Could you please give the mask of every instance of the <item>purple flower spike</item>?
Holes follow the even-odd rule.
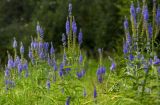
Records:
[[[110,68],[111,72],[112,71],[116,68],[116,65],[113,61],[112,64]]]
[[[46,85],[47,89],[50,89],[50,82],[51,81],[47,80]]]
[[[97,96],[97,91],[95,85],[94,87],[94,94],[93,95],[95,99]]]
[[[22,54],[24,54],[24,47],[22,42],[21,41],[20,52]]]
[[[66,26],[66,35],[69,35],[70,27],[69,21],[67,17]]]
[[[82,40],[83,36],[81,29],[78,36],[78,41],[80,46],[82,44]]]
[[[128,30],[128,26],[129,28],[127,17],[124,22],[124,29],[127,30]]]
[[[136,18],[136,13],[135,8],[133,3],[132,2],[130,9],[130,13],[131,15],[135,22]]]
[[[5,77],[9,77],[9,70],[6,66],[5,75]]]
[[[152,37],[153,30],[151,24],[149,24],[148,29],[149,36],[148,36],[150,40]]]
[[[133,61],[134,57],[131,53],[129,56],[129,60],[132,61]]]
[[[148,7],[146,5],[143,10],[143,16],[145,21],[147,22],[149,18]]]
[[[63,46],[67,45],[66,44],[66,37],[64,33],[62,34],[62,38]]]
[[[70,105],[70,101],[71,97],[68,97],[66,101],[66,104],[64,105]]]
[[[39,26],[39,22],[38,21],[36,28],[37,33],[40,37],[42,40],[44,37],[44,31],[40,25]]]
[[[136,9],[136,13],[139,14],[141,11],[140,5],[138,1],[138,5]]]
[[[50,55],[53,55],[55,51],[53,45],[51,41],[51,44]]]
[[[69,7],[68,10],[70,16],[72,13],[72,5],[73,4],[69,3]]]
[[[79,59],[79,63],[82,63],[83,59],[82,55],[80,55]]]
[[[22,67],[21,61],[18,65],[18,72],[20,75],[23,69],[23,65]]]
[[[77,31],[77,26],[75,20],[75,18],[72,23],[72,27],[73,33],[76,33]]]
[[[157,10],[156,17],[156,24],[160,26],[160,5]]]
[[[17,42],[15,37],[14,36],[13,47],[13,48],[17,48]]]

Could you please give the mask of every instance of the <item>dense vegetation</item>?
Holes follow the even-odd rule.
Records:
[[[65,27],[62,24],[61,17],[57,19],[56,24],[61,24],[64,30],[55,30],[47,36],[46,31],[48,27],[44,29],[43,23],[50,21],[46,19],[27,24],[28,25],[36,24],[36,35],[24,37],[19,36],[25,40],[17,41],[17,37],[13,37],[12,45],[7,52],[7,63],[4,72],[0,73],[0,104],[3,105],[66,105],[138,105],[160,105],[160,59],[158,58],[159,44],[157,39],[160,32],[160,8],[158,5],[158,1],[154,0],[149,6],[147,0],[143,0],[143,2],[130,2],[130,9],[126,10],[130,12],[130,16],[126,14],[123,19],[124,35],[122,39],[122,46],[115,46],[117,50],[112,52],[108,57],[104,56],[105,51],[107,47],[107,40],[101,40],[106,33],[101,30],[101,28],[110,28],[105,26],[105,21],[101,22],[101,19],[97,21],[102,27],[98,27],[94,25],[95,29],[91,30],[84,25],[83,22],[81,26],[77,17],[72,15],[77,6],[69,3],[67,11],[58,12],[58,17],[62,15],[67,15]],[[85,34],[90,31],[98,37],[89,35],[96,46],[90,46],[88,41],[84,42],[86,35]],[[86,46],[95,47],[97,58],[88,56]],[[92,5],[88,0],[87,2],[95,7],[94,9],[98,11],[104,5],[98,5],[99,7],[93,3],[106,3],[94,0]],[[93,18],[97,17],[101,18],[98,13],[93,15]],[[57,37],[56,32],[61,33],[60,38]],[[49,41],[46,39],[53,37],[54,41]],[[40,16],[37,14],[29,14],[27,15]],[[99,39],[98,39],[99,33],[103,36]],[[85,33],[83,33],[83,30],[90,30]],[[42,7],[43,13],[47,11]],[[46,7],[49,1],[45,1]],[[87,16],[81,19],[84,20],[88,17]],[[90,22],[88,18],[85,22]],[[114,24],[119,27],[118,23]],[[38,4],[42,2],[34,2]],[[56,47],[59,51],[55,51]],[[34,3],[32,2],[28,0],[29,3]],[[77,4],[74,0],[73,3]],[[83,5],[87,7],[87,4]],[[60,40],[60,44],[57,40]],[[57,44],[53,43],[57,41]],[[65,2],[59,1],[61,3]],[[115,34],[117,33],[113,33],[111,35]],[[101,48],[97,47],[101,46]]]

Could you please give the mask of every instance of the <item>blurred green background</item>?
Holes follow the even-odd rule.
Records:
[[[0,0],[0,58],[2,63],[6,62],[7,53],[6,52],[8,49],[12,53],[12,47],[13,37],[15,36],[18,41],[22,41],[25,45],[26,50],[26,56],[28,51],[28,46],[31,40],[31,36],[36,36],[36,25],[37,21],[39,21],[44,30],[45,36],[44,41],[52,41],[57,51],[58,52],[62,44],[61,41],[61,36],[65,31],[65,27],[66,17],[68,14],[68,3],[72,1],[73,7],[73,15],[75,16],[78,28],[82,28],[83,34],[83,43],[82,47],[91,53],[97,51],[97,48],[101,47],[106,51],[110,52],[115,51],[119,51],[116,46],[122,46],[122,38],[124,37],[123,28],[123,21],[125,16],[129,17],[129,9],[131,1],[129,0]],[[138,0],[132,0],[136,2]]]

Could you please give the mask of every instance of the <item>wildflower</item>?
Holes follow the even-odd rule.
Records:
[[[39,24],[39,22],[38,22],[36,27],[37,35],[39,35],[42,40],[44,37],[44,32],[42,28]]]
[[[67,17],[66,26],[66,34],[68,35],[70,30],[70,26],[68,18]]]
[[[72,13],[72,5],[73,4],[69,3],[69,7],[68,10],[70,16]]]
[[[123,47],[123,53],[126,54],[128,53],[128,43],[124,42]]]
[[[82,73],[81,72],[77,72],[77,76],[79,80],[82,76]]]
[[[60,67],[59,74],[61,78],[63,75],[63,66],[64,66],[62,62],[60,65]]]
[[[146,5],[143,10],[143,16],[145,21],[147,22],[149,18],[148,7]]]
[[[50,89],[50,81],[48,79],[46,85],[47,89]]]
[[[24,47],[22,42],[21,41],[20,53],[23,54],[24,54]]]
[[[63,62],[65,65],[67,58],[66,53],[64,53],[63,56]]]
[[[112,61],[112,66],[111,64],[110,70],[113,71],[114,70],[116,66],[115,62]]]
[[[20,60],[19,56],[17,56],[14,62],[15,66],[17,67],[20,61]]]
[[[67,45],[66,44],[66,37],[64,33],[62,34],[62,38],[63,46]]]
[[[134,57],[131,53],[129,56],[129,60],[132,61],[133,61]]]
[[[156,24],[160,26],[160,6],[159,6],[156,13],[156,18],[155,21],[156,19]]]
[[[82,55],[80,55],[79,58],[79,63],[82,63],[83,59]]]
[[[42,59],[44,59],[45,55],[43,51],[42,50],[39,54],[39,57]]]
[[[132,39],[128,31],[127,36],[127,42],[130,46],[132,42]]]
[[[153,31],[151,24],[148,25],[148,30],[149,36],[148,36],[151,40]]]
[[[57,70],[57,66],[55,62],[53,66],[55,71]]]
[[[73,19],[72,26],[73,33],[76,33],[77,32],[77,28],[76,24],[75,19]]]
[[[136,9],[136,13],[139,14],[141,11],[140,5],[138,1],[138,5]]]
[[[51,41],[51,44],[50,55],[53,55],[55,51],[53,45]]]
[[[31,59],[33,59],[33,54],[31,49],[29,48],[28,58],[29,57]]]
[[[128,26],[129,28],[127,17],[124,22],[124,29],[127,30],[128,30]]]
[[[68,97],[66,101],[66,104],[64,105],[70,105],[70,101],[71,97]]]
[[[160,64],[160,58],[159,60],[158,58],[154,60],[153,64],[156,65]]]
[[[22,63],[21,65],[21,61],[18,65],[18,73],[20,74],[22,72],[23,68]]]
[[[148,72],[148,65],[146,64],[144,64],[144,71],[147,72]]]
[[[45,42],[44,44],[44,48],[47,53],[49,45],[48,42]]]
[[[28,63],[26,59],[24,65],[23,63],[23,68],[24,70],[28,70]]]
[[[94,94],[93,95],[95,99],[97,96],[97,91],[95,85],[94,87]]]
[[[82,44],[82,40],[83,34],[82,36],[82,32],[81,29],[78,36],[78,41],[80,46]]]
[[[14,48],[18,47],[17,46],[17,42],[15,37],[14,36],[13,47]]]
[[[38,44],[35,40],[33,43],[33,48],[36,49],[37,49],[38,45]]]
[[[7,66],[9,70],[10,69],[14,67],[14,63],[12,57],[9,57]]]
[[[98,79],[99,83],[103,83],[102,82],[103,78],[102,80],[102,75],[98,75]]]
[[[44,47],[42,42],[39,42],[38,45],[39,49],[43,49],[43,47]]]
[[[9,70],[6,66],[5,75],[5,77],[9,77]]]
[[[130,9],[131,19],[132,19],[134,24],[136,24],[136,13],[135,8],[133,3],[132,2]]]

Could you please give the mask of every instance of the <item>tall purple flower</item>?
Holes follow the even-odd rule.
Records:
[[[17,46],[17,42],[15,37],[14,36],[13,47],[14,48],[18,47]]]
[[[66,35],[68,35],[70,30],[70,26],[68,18],[67,17],[66,26]]]
[[[112,72],[116,67],[116,66],[115,62],[112,61],[112,63],[110,69]]]
[[[156,13],[156,24],[160,26],[160,6],[159,6]]]
[[[53,46],[52,42],[51,42],[50,55],[53,55],[55,51]]]
[[[143,16],[145,21],[147,22],[149,18],[148,7],[146,5],[143,9]]]
[[[128,39],[126,39],[128,44],[130,45],[132,42],[132,38],[129,33],[128,31],[127,38]]]
[[[20,75],[23,69],[23,66],[21,62],[18,64],[18,74]]]
[[[75,20],[76,19],[73,19],[72,26],[73,33],[76,33],[77,31],[77,26]]]
[[[47,89],[50,89],[50,82],[51,81],[47,80],[46,85]]]
[[[123,53],[126,54],[128,53],[128,43],[126,42],[124,42],[123,47]]]
[[[95,99],[97,96],[97,91],[95,85],[94,87],[94,92],[93,95]]]
[[[39,22],[38,22],[36,27],[37,35],[39,35],[42,40],[44,37],[44,31],[40,25],[39,26]]]
[[[151,40],[153,31],[151,24],[149,24],[148,27],[148,32],[149,36],[148,36]]]
[[[67,45],[66,44],[66,37],[64,33],[62,34],[62,38],[63,46]]]
[[[14,67],[14,62],[12,57],[10,56],[8,59],[8,64],[7,65],[8,69],[10,69]]]
[[[20,60],[19,56],[17,56],[14,62],[15,66],[17,67],[20,62]]]
[[[33,54],[31,49],[29,49],[28,57],[31,59],[33,59]]]
[[[44,48],[47,53],[48,51],[49,43],[47,42],[44,43]]]
[[[139,14],[141,11],[140,5],[138,1],[138,5],[136,9],[136,13]]]
[[[82,63],[83,59],[83,56],[81,54],[79,57],[79,63]]]
[[[132,61],[133,61],[134,57],[131,53],[129,56],[129,60]]]
[[[70,105],[70,101],[71,97],[67,97],[66,104],[64,105]]]
[[[124,22],[124,29],[127,30],[128,30],[128,26],[129,28],[127,17]]]
[[[60,65],[60,67],[59,74],[61,78],[63,75],[63,66],[64,66],[62,62]]]
[[[22,54],[24,54],[24,47],[22,42],[21,41],[20,52]]]
[[[82,44],[82,40],[83,36],[81,29],[78,36],[78,41],[80,46]]]
[[[136,13],[135,8],[133,3],[132,2],[130,9],[131,18],[133,19],[135,25],[136,21]]]
[[[5,77],[9,77],[9,70],[6,66],[5,73]]]
[[[73,4],[69,3],[69,7],[68,10],[70,16],[72,13],[72,5]]]

